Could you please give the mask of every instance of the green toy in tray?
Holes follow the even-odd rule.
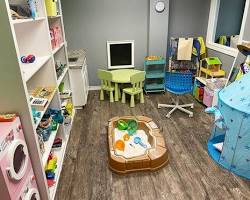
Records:
[[[138,124],[136,120],[132,119],[133,120],[130,120],[127,122],[123,120],[119,120],[117,126],[118,129],[121,130],[127,130],[129,135],[131,136],[132,135],[135,133],[136,133],[138,126]]]
[[[128,127],[127,121],[126,123],[124,120],[119,120],[117,126],[118,129],[121,130],[126,130]]]
[[[136,133],[138,126],[138,124],[136,120],[129,120],[128,123],[128,130],[127,128],[128,133],[130,136],[134,134],[135,133]]]

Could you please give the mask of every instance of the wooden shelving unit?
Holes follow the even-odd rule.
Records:
[[[0,113],[16,113],[20,116],[22,123],[26,141],[29,151],[38,186],[41,199],[46,200],[50,200],[54,199],[64,159],[65,153],[69,138],[75,114],[75,109],[73,111],[71,123],[66,126],[64,123],[58,126],[56,130],[51,132],[48,141],[44,142],[45,152],[41,153],[37,134],[36,130],[43,116],[49,108],[60,109],[62,101],[57,87],[63,82],[66,90],[71,90],[70,78],[68,72],[69,67],[67,51],[67,43],[65,37],[62,10],[60,0],[57,1],[57,12],[56,16],[47,17],[46,8],[45,4],[43,0],[36,0],[37,14],[37,18],[16,19],[12,19],[10,7],[9,5],[11,0],[5,0],[0,2],[1,34],[0,40],[1,46],[1,54],[0,89],[2,93],[0,100],[1,105],[0,109]],[[43,111],[40,111],[40,117],[36,119],[36,124],[33,119],[32,110],[30,103],[30,99],[31,91],[38,87],[56,87]],[[48,187],[44,169],[51,150],[54,152],[58,159],[56,174],[55,183],[52,187]],[[54,48],[52,48],[50,33],[50,28],[55,23],[60,26],[62,35],[62,41]],[[29,64],[25,64],[21,62],[20,58],[30,54],[35,55],[36,59],[34,63]],[[53,142],[56,137],[62,138],[62,147],[56,150],[52,149]],[[57,75],[55,66],[56,62],[62,63],[65,67],[59,75]],[[26,3],[26,1],[17,1],[21,3]]]

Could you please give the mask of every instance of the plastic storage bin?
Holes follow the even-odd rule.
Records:
[[[193,95],[195,98],[196,99],[200,102],[203,102],[204,90],[204,86],[206,86],[197,80],[195,80],[194,85],[193,91]]]
[[[215,92],[209,89],[210,88],[205,87],[204,90],[203,102],[205,106],[206,104],[207,107],[211,107],[213,102],[214,93]]]

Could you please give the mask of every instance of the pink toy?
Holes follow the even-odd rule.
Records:
[[[206,87],[204,89],[203,103],[208,107],[211,107],[212,105],[214,93],[213,91]]]
[[[18,117],[12,122],[1,122],[0,125],[0,187],[0,197],[5,200],[20,199],[24,192],[23,188],[27,181],[31,181],[36,189],[36,181],[31,179],[34,175],[29,156],[27,147],[25,141],[23,132],[19,117]]]

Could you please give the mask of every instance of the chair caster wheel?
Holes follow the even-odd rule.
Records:
[[[158,104],[158,109],[160,109],[161,108]]]
[[[194,107],[194,105],[192,105],[191,108],[192,110]]]
[[[190,118],[193,117],[193,114],[190,114],[189,116]]]
[[[170,115],[166,115],[167,118],[170,118]]]

